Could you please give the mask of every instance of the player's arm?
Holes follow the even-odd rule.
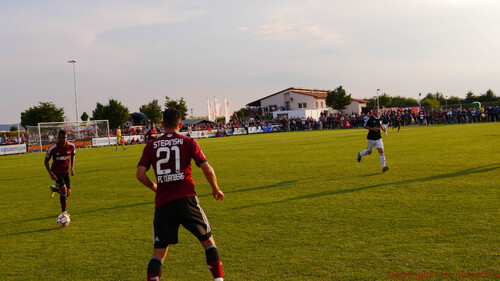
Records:
[[[212,188],[212,193],[213,197],[217,200],[222,200],[224,199],[224,195],[223,193],[218,186],[216,176],[214,171],[210,164],[207,162],[203,162],[199,167],[201,168],[207,180],[211,186]]]
[[[50,176],[53,180],[57,180],[57,176],[51,171],[49,164],[50,158],[45,157],[44,163],[47,170]]]
[[[144,166],[140,165],[139,164],[137,168],[137,172],[136,176],[139,181],[144,185],[155,192],[157,191],[157,186],[148,176],[146,172],[147,172],[147,168]]]
[[[374,127],[364,126],[364,129],[366,129],[376,132],[380,131],[379,130],[379,128],[378,127]]]

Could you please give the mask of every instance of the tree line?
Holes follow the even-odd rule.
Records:
[[[129,109],[119,101],[114,99],[109,99],[108,104],[101,104],[98,101],[95,108],[92,112],[92,116],[89,116],[87,112],[84,112],[80,117],[81,121],[96,120],[108,120],[110,128],[114,129],[118,128],[124,124],[129,120]],[[39,102],[39,104],[31,107],[21,113],[21,125],[25,128],[28,126],[36,126],[41,122],[65,122],[65,116],[64,108],[59,108],[52,102]],[[158,124],[162,121],[162,109],[158,99],[155,99],[150,102],[141,106],[138,110],[147,116],[149,122],[152,122]],[[176,100],[166,96],[164,106],[166,108],[175,108],[181,112],[183,119],[186,117],[188,109],[187,105],[184,99]]]
[[[482,103],[489,102],[500,102],[500,97],[497,97],[493,91],[489,88],[484,94],[476,95],[473,92],[469,91],[464,99],[454,96],[448,97],[439,92],[434,93],[428,93],[421,101],[421,106],[429,106],[438,109],[441,105],[448,104],[452,105],[463,104],[469,104],[478,101]],[[345,109],[352,101],[351,94],[347,94],[346,90],[341,86],[340,86],[328,92],[326,98],[326,105],[331,108],[337,110]],[[414,107],[419,106],[419,102],[413,98],[408,98],[400,96],[396,96],[392,97],[385,93],[384,93],[378,97],[380,106],[389,108],[394,107],[400,108],[409,107]],[[372,98],[364,98],[364,100],[368,101],[367,107],[372,107],[377,105],[377,101],[376,96]],[[238,118],[244,117],[245,113],[245,107],[236,112]]]
[[[454,96],[447,97],[442,93],[438,92],[434,93],[428,93],[421,101],[420,105],[431,107],[436,109],[445,104],[455,105],[462,104],[470,104],[474,102],[479,102],[483,103],[490,102],[500,102],[500,97],[497,97],[491,89],[489,89],[484,93],[476,96],[471,90],[467,93],[465,98],[462,98]],[[341,110],[346,108],[352,101],[351,94],[347,95],[346,91],[340,85],[337,89],[327,92],[326,104],[333,109]],[[384,93],[378,97],[378,104],[382,107],[398,107],[398,108],[419,106],[419,102],[416,99],[399,96],[392,97],[385,93]],[[365,98],[368,102],[367,106],[372,107],[377,105],[377,101],[376,96],[372,98]]]
[[[82,121],[95,120],[109,120],[110,129],[115,129],[121,126],[127,122],[129,118],[129,109],[119,101],[114,99],[109,99],[108,104],[104,105],[98,102],[90,117],[85,111],[80,117]],[[26,126],[36,126],[41,122],[65,122],[64,108],[58,108],[53,102],[39,102],[38,106],[33,106],[21,113],[21,125],[26,128]],[[500,97],[497,97],[493,91],[489,88],[484,94],[476,95],[470,90],[463,99],[455,96],[446,97],[445,95],[439,92],[433,93],[428,93],[421,101],[421,106],[429,106],[437,109],[442,105],[446,103],[451,105],[462,104],[469,104],[478,101],[482,103],[489,102],[500,102]],[[345,109],[352,101],[351,94],[347,94],[346,90],[341,85],[327,93],[326,102],[327,106],[333,109],[340,110]],[[392,97],[385,93],[378,97],[380,107],[410,107],[419,106],[419,102],[416,99],[397,96]],[[141,106],[138,110],[145,114],[150,122],[158,124],[162,121],[162,109],[158,99],[155,99],[150,102]],[[186,116],[188,108],[184,99],[175,100],[165,96],[164,108],[177,108],[181,113],[184,120]],[[375,106],[377,102],[376,98],[364,98],[369,101],[368,106]],[[243,117],[244,109],[240,109],[237,113],[237,117]]]
[[[489,88],[485,93],[479,95],[475,95],[471,90],[467,93],[465,98],[462,98],[454,96],[447,97],[442,93],[438,92],[434,93],[427,93],[421,101],[421,105],[437,109],[441,106],[446,104],[453,105],[466,104],[470,104],[474,102],[479,102],[483,103],[490,102],[500,102],[500,97],[497,97],[495,93]],[[399,96],[392,97],[384,93],[379,96],[379,105],[382,107],[410,107],[419,106],[419,102],[415,99],[411,98],[407,98]],[[375,106],[377,103],[376,97],[364,99],[370,102],[369,103],[368,106]]]

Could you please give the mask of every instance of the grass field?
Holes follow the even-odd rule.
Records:
[[[398,272],[500,272],[500,123],[401,128],[401,134],[390,130],[384,141],[389,172],[382,173],[378,153],[363,158],[361,164],[356,161],[357,152],[365,148],[367,131],[362,129],[279,133],[198,140],[205,154],[217,173],[219,184],[227,198],[218,203],[210,197],[211,190],[200,169],[194,167],[193,175],[201,203],[211,223],[224,266],[226,280],[386,280]],[[144,280],[146,268],[152,252],[152,225],[154,194],[135,179],[136,166],[144,146],[136,145],[125,151],[103,148],[78,150],[76,157],[76,176],[72,178],[73,193],[67,202],[72,221],[70,227],[60,228],[55,223],[60,210],[58,198],[49,199],[50,178],[43,165],[44,154],[17,155],[0,157],[0,280]],[[204,252],[198,241],[182,227],[179,235],[180,243],[171,247],[163,267],[163,280],[211,280],[211,275],[206,267]]]

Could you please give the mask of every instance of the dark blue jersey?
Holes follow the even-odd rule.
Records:
[[[378,127],[379,129],[380,130],[376,132],[371,130],[368,131],[367,139],[372,140],[376,140],[381,139],[380,126],[381,128],[381,121],[379,117],[371,116],[370,117],[366,122],[365,121],[364,127]]]
[[[382,115],[382,123],[385,124],[389,124],[390,122],[390,116],[386,114]]]

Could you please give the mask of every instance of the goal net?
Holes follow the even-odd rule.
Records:
[[[92,121],[87,121],[49,122],[39,123],[38,126],[27,126],[26,133],[28,134],[27,147],[27,152],[41,152],[45,151],[57,141],[57,135],[59,130],[65,130],[67,133],[68,141],[74,144],[76,148],[82,148],[95,146],[97,140],[100,140],[100,145],[103,145],[103,140],[105,141],[105,145],[110,145],[109,132],[109,124],[108,120],[94,120]]]

